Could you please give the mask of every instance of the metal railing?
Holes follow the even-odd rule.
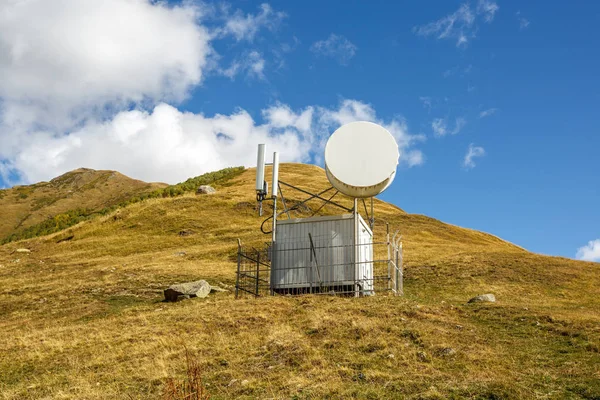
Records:
[[[290,240],[273,246],[269,244],[261,249],[243,247],[238,239],[236,290],[236,298],[246,296],[321,294],[352,296],[366,296],[382,293],[389,293],[393,295],[403,295],[402,243],[400,234],[390,235],[388,228],[385,241],[356,244],[335,244],[330,236],[314,237],[309,234],[307,238]]]

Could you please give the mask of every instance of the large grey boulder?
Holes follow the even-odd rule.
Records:
[[[496,300],[495,296],[492,294],[482,294],[484,295],[479,295],[470,299],[468,302],[469,303],[486,302],[495,302]]]
[[[198,280],[200,281],[189,282],[170,286],[168,289],[164,290],[165,301],[175,302],[181,297],[185,298],[194,297],[204,298],[208,296],[211,291],[211,286],[204,280]]]
[[[202,194],[211,194],[216,193],[216,189],[208,185],[203,185],[199,187],[196,192],[197,195]]]

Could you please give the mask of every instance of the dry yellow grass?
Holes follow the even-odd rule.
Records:
[[[65,233],[0,246],[0,398],[5,399],[135,399],[160,398],[167,377],[185,377],[185,346],[196,356],[204,372],[203,380],[212,398],[492,398],[600,398],[600,264],[536,255],[493,236],[405,212],[392,205],[376,201],[377,233],[381,234],[385,221],[403,233],[406,272],[404,297],[378,296],[357,299],[324,296],[278,297],[235,300],[231,292],[175,303],[162,303],[162,290],[172,283],[201,279],[231,288],[234,283],[236,238],[255,246],[269,239],[259,232],[261,220],[254,211],[254,170],[250,170],[218,187],[218,194],[148,200],[71,228],[73,240],[56,243]],[[314,190],[328,186],[323,171],[318,167],[287,163],[281,167],[281,179]],[[465,304],[471,296],[493,292],[499,301],[493,304]],[[197,234],[180,238],[181,229],[193,229]],[[11,253],[21,246],[32,250],[31,254]],[[283,189],[293,200],[300,198]]]
[[[167,186],[161,183],[148,183],[133,179],[114,171],[100,171],[82,168],[62,175],[48,182],[42,182],[27,186],[17,186],[10,189],[0,190],[0,208],[1,212],[0,225],[0,240],[12,233],[19,232],[28,227],[32,226],[60,213],[77,208],[92,210],[96,211],[105,207],[115,205],[134,196]]]

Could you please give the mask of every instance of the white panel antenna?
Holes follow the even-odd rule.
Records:
[[[258,147],[257,168],[256,171],[256,191],[262,193],[265,189],[265,148],[265,144],[259,144]]]

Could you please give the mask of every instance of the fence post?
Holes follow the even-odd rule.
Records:
[[[389,227],[389,223],[386,223],[386,232],[387,252],[388,273],[387,275],[388,281],[388,290],[391,290],[391,259],[391,250],[390,245],[391,247],[390,240]]]
[[[238,298],[239,286],[240,275],[241,259],[241,241],[238,237],[238,242],[237,263],[237,272],[236,279],[235,296],[236,300]]]
[[[311,295],[313,292],[313,280],[314,272],[313,274],[314,269],[313,262],[313,253],[314,249],[312,239],[312,237],[310,233],[308,233],[310,246],[310,252],[309,250],[310,258],[310,268],[308,272],[309,272],[309,290]]]
[[[395,294],[399,296],[399,284],[398,280],[399,276],[399,250],[396,244],[395,247],[395,266],[396,266],[394,274],[395,278],[394,287],[395,285]]]
[[[259,297],[259,279],[260,261],[260,252],[257,250],[256,273],[256,281],[255,296]]]
[[[398,279],[399,291],[400,295],[404,295],[403,288],[403,259],[402,242],[400,242],[399,245],[399,253],[400,259],[398,269],[398,274],[399,278]]]

